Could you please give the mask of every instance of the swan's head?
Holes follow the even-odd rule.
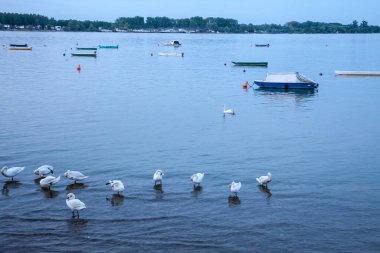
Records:
[[[6,166],[2,167],[2,169],[0,171],[3,172],[7,170],[8,168],[9,167]]]
[[[73,193],[69,193],[68,195],[67,193],[67,199],[70,200],[75,199],[75,195]]]
[[[272,178],[272,176],[270,172],[268,172],[267,175],[271,180]]]
[[[65,177],[69,177],[68,176],[70,172],[70,170],[67,170],[64,174]]]
[[[155,174],[159,174],[159,175],[163,176],[164,174],[162,170],[156,170]]]

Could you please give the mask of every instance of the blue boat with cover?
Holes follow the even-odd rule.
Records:
[[[271,88],[292,89],[314,89],[318,88],[319,84],[314,81],[308,78],[297,72],[290,72],[288,73],[267,73],[265,80],[255,80],[254,83],[258,86],[264,88]]]

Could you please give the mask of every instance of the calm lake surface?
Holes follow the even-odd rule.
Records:
[[[0,32],[0,166],[26,166],[25,170],[12,181],[1,176],[2,193],[0,197],[0,252],[73,252],[265,252],[380,252],[380,77],[334,77],[334,70],[380,70],[380,35],[256,35],[76,33]],[[319,91],[279,91],[254,89],[242,90],[242,82],[265,78],[266,72],[279,72],[298,71],[320,83]],[[42,190],[32,171],[43,164],[51,164],[62,178],[52,191]],[[119,44],[119,50],[99,49],[97,58],[70,57],[70,50],[78,46],[96,46],[100,44]],[[88,206],[78,219],[73,219],[64,199],[71,191]],[[82,185],[74,185],[62,175],[67,169],[80,171],[89,176]],[[126,187],[122,197],[115,196],[105,183],[110,179],[122,179]],[[267,68],[232,67],[230,61],[269,61]],[[202,191],[193,191],[189,177],[195,172],[205,172]],[[154,189],[152,176],[156,169],[164,170],[163,193]],[[274,176],[268,191],[258,187],[255,178],[269,172]],[[242,188],[238,200],[229,198],[230,193],[227,186],[233,180],[242,181]],[[33,51],[8,51],[8,43],[26,43],[33,47]],[[178,40],[184,45],[178,49],[161,46],[168,40]],[[159,57],[157,52],[184,52],[184,57]],[[223,104],[236,110],[236,115],[222,117]],[[270,43],[270,48],[255,48],[254,43]],[[82,69],[80,73],[75,70],[79,63]]]

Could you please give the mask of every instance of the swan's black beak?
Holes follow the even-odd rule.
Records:
[[[110,183],[109,182],[104,185],[109,185]]]

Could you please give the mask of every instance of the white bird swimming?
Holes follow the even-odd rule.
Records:
[[[268,172],[267,175],[263,176],[261,176],[258,178],[256,178],[257,182],[261,185],[265,187],[267,187],[267,185],[270,181],[271,183],[272,177],[272,176],[270,172]]]
[[[84,203],[78,199],[76,199],[74,194],[72,193],[68,193],[70,194],[67,194],[66,202],[67,206],[71,209],[72,213],[72,217],[74,218],[75,216],[74,212],[76,211],[79,219],[79,210],[85,209],[86,207]]]
[[[48,188],[50,191],[50,187],[54,184],[55,184],[60,181],[60,176],[56,177],[49,175],[44,178],[40,180],[40,186],[44,188]]]
[[[45,177],[50,174],[53,174],[53,166],[49,165],[43,165],[39,167],[35,170],[34,169],[34,174],[35,174],[41,177]]]
[[[234,110],[230,108],[231,109],[226,109],[226,108],[225,104],[223,110],[224,115],[227,114],[234,115],[235,114]]]
[[[109,180],[107,184],[106,182],[106,185],[111,185],[112,190],[117,192],[119,196],[119,192],[123,191],[125,189],[124,186],[123,182],[120,180]]]
[[[1,174],[6,177],[11,177],[13,182],[13,177],[14,177],[24,170],[25,167],[13,167],[9,168],[6,166],[4,166],[1,170]]]
[[[65,177],[69,179],[74,180],[74,183],[76,183],[76,181],[80,181],[85,179],[89,177],[87,176],[86,176],[80,172],[76,171],[73,171],[67,170],[64,174]]]
[[[232,194],[233,192],[236,196],[237,194],[240,190],[242,185],[241,182],[238,182],[232,181],[232,183],[228,185],[231,192]]]
[[[164,174],[161,170],[156,170],[156,171],[153,176],[153,179],[155,183],[155,185],[159,182],[161,185],[162,183],[162,178]]]
[[[196,186],[200,186],[200,184],[203,180],[204,176],[204,173],[195,173],[197,174],[193,174],[190,178],[190,179],[193,183],[194,189]]]

